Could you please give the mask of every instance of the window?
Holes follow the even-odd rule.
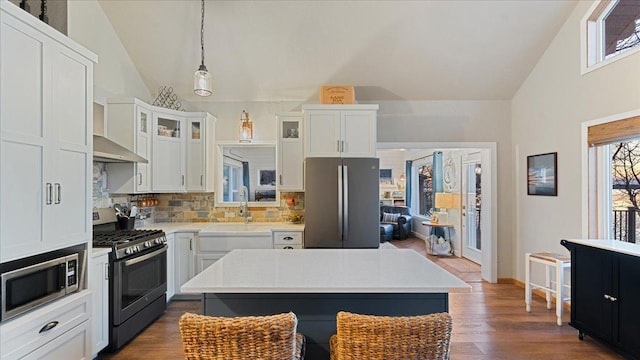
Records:
[[[587,176],[589,189],[587,203],[588,215],[589,219],[587,232],[585,236],[591,238],[605,238],[633,242],[640,242],[640,224],[638,217],[638,204],[640,200],[640,110],[612,116],[604,122],[597,120],[596,124],[586,126],[586,138],[588,147],[588,172]]]
[[[420,215],[430,215],[431,210],[433,207],[433,167],[432,163],[425,163],[421,164],[417,164],[414,168],[417,173],[417,183],[415,187],[417,191],[418,211]]]
[[[587,49],[583,53],[583,74],[592,68],[597,68],[599,64],[606,64],[632,53],[637,52],[640,48],[640,0],[602,0],[595,3],[583,21],[583,42]]]
[[[223,169],[223,187],[224,201],[240,201],[239,194],[239,190],[241,182],[242,174],[242,167],[234,164],[224,164]]]

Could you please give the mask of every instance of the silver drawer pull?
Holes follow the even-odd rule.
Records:
[[[293,237],[289,236],[285,236],[287,237],[283,237],[283,240],[293,240]]]
[[[290,246],[286,246],[282,249],[292,249],[294,248]]]
[[[618,300],[616,297],[611,296],[607,294],[606,295],[605,293],[604,298],[612,302],[614,302]]]
[[[58,325],[60,323],[57,321],[53,321],[51,322],[50,322],[45,325],[40,329],[39,333],[43,333],[48,331],[52,329]]]

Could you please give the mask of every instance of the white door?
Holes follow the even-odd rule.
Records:
[[[377,140],[376,133],[376,125],[377,111],[357,111],[345,111],[341,112],[341,157],[375,157],[376,145]]]
[[[136,163],[136,186],[135,188],[137,193],[149,192],[151,191],[150,168],[152,162],[151,155],[152,140],[151,133],[151,127],[152,115],[150,111],[139,106],[136,106],[137,127],[136,138],[136,153],[149,161],[148,163]]]
[[[326,111],[313,111],[311,110],[304,113],[304,144],[306,157],[340,157],[340,112],[328,110]]]
[[[463,200],[463,207],[462,212],[463,218],[462,225],[463,229],[462,234],[463,238],[462,255],[466,258],[481,265],[482,261],[481,257],[482,253],[481,221],[481,198],[482,194],[481,187],[481,176],[482,170],[480,153],[467,154],[463,162],[463,174],[462,178]]]
[[[188,119],[187,130],[188,131],[187,138],[187,191],[204,191],[205,187],[205,180],[204,171],[205,167],[204,152],[204,133],[203,118],[192,118]]]

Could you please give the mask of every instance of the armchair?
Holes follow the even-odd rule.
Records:
[[[394,206],[382,205],[380,208],[380,225],[389,225],[393,226],[393,239],[406,239],[411,233],[411,217],[409,208],[404,206]]]

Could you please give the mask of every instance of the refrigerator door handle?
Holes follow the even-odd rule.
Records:
[[[343,224],[344,232],[343,241],[348,241],[349,229],[349,221],[348,217],[349,211],[348,212],[349,199],[348,190],[349,186],[348,175],[348,166],[344,165],[343,168],[343,179],[344,183],[343,188],[344,186],[343,194],[344,192],[343,199],[343,209],[344,213],[343,220]]]
[[[342,240],[343,236],[343,166],[338,166],[338,231],[339,239]]]

